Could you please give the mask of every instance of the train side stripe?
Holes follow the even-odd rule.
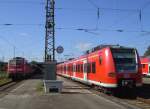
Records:
[[[117,84],[114,84],[102,83],[90,80],[88,80],[86,81],[81,78],[71,76],[72,79],[85,83],[90,85],[94,84],[100,86],[102,86],[110,88],[116,88],[117,86]],[[63,74],[62,73],[63,76],[68,77],[70,76]]]

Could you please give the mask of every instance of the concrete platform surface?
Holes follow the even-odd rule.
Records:
[[[0,109],[127,109],[127,108],[123,106],[95,94],[94,94],[88,90],[88,87],[84,86],[85,87],[78,86],[80,85],[76,83],[61,77],[57,78],[60,80],[64,80],[63,92],[60,94],[55,93],[45,94],[44,91],[41,93],[36,90],[37,84],[38,84],[43,80],[37,79],[33,79],[27,80],[20,85],[15,89],[14,89],[4,97],[0,98]]]

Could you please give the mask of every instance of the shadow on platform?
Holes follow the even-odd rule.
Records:
[[[75,86],[64,86],[64,89],[91,89],[89,87],[85,87]]]
[[[35,74],[37,75],[33,75],[30,79],[43,79],[44,75],[42,74]]]
[[[137,96],[141,98],[148,99],[150,99],[150,84],[145,84],[147,83],[143,84],[144,85],[140,88],[139,89],[138,91],[137,89]]]
[[[64,91],[60,93],[63,94],[90,94],[92,93],[84,92],[77,92],[73,91],[75,92]]]
[[[137,97],[140,98],[146,99],[150,99],[150,84],[143,84],[143,86],[139,88],[137,88],[134,90],[124,90],[124,91],[119,93],[119,92],[115,95],[116,97],[124,99],[137,99]]]

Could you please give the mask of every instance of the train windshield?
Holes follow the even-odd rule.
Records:
[[[10,60],[9,64],[12,65],[18,65],[22,64],[22,60]]]
[[[136,72],[136,53],[134,49],[112,49],[112,52],[114,60],[116,67],[117,72]]]

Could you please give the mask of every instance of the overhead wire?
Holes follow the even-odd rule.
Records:
[[[98,28],[100,16],[100,10],[99,6],[98,6],[91,0],[87,0],[88,2],[94,6],[97,10],[96,9],[97,13],[96,11],[97,15],[97,17],[95,30],[99,29]]]
[[[0,3],[0,5],[7,4],[30,4],[34,5],[32,4],[37,5],[44,5],[45,3],[46,2],[40,1],[22,1],[18,0],[12,1],[5,1],[7,0],[3,1],[1,0]]]
[[[143,13],[144,9],[148,7],[150,5],[150,1],[149,1],[146,3],[140,8],[139,19],[141,31],[143,30]],[[146,35],[149,35],[150,33],[146,33],[145,35],[144,33],[144,37]],[[143,34],[140,35],[143,36]]]
[[[1,22],[0,26],[9,26],[7,27],[16,26],[42,26],[46,25],[41,23],[40,25],[40,23],[38,24],[39,23],[35,24],[31,24],[25,23],[27,24],[22,23],[18,24],[20,23],[4,23],[2,24]]]
[[[12,43],[7,39],[0,35],[0,39],[1,39],[11,46],[13,47],[14,50],[14,48],[19,50],[19,51],[23,53],[25,52],[17,48],[15,44]]]
[[[119,32],[135,32],[146,33],[150,32],[150,31],[146,31],[142,30],[144,31],[135,30],[131,30],[119,29],[111,29],[99,28],[98,31],[106,31]],[[60,27],[61,28],[56,27],[56,29],[61,30],[72,30],[81,31],[90,32],[95,30],[89,28],[85,28],[77,27],[79,28],[72,27],[68,28]]]
[[[98,30],[99,23],[100,17],[100,10],[105,10],[118,11],[124,11],[135,12],[139,12],[139,10],[135,9],[124,9],[110,8],[101,8],[97,5],[91,0],[87,0],[93,7],[97,9],[97,18],[96,29],[94,30]],[[115,24],[116,24],[116,23],[115,22]]]

